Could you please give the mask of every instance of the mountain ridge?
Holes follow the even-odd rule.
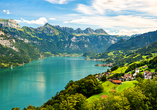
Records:
[[[83,31],[80,29],[79,28],[75,30],[71,28],[65,27],[55,26],[51,25],[48,23],[47,23],[43,26],[35,28],[24,26],[21,28],[20,29],[18,28],[6,26],[2,27],[6,32],[10,33],[16,38],[22,40],[24,40],[24,42],[37,47],[38,48],[42,51],[45,52],[50,52],[54,54],[67,52],[68,53],[83,53],[87,51],[92,50],[96,52],[102,52],[106,50],[110,45],[116,42],[122,38],[124,37],[121,37],[113,35],[109,35],[102,29],[92,30],[91,28],[87,28],[87,29]],[[75,31],[78,31],[76,34]],[[81,33],[82,34],[77,34],[77,33]],[[95,35],[95,31],[97,32]]]
[[[157,30],[155,31],[154,31],[146,33],[139,35],[138,35],[135,37],[130,38],[129,40],[118,42],[114,44],[109,47],[108,47],[107,51],[122,50],[136,50],[136,49],[144,47],[149,45],[155,42],[156,40],[157,42],[157,36],[156,38],[157,34]]]

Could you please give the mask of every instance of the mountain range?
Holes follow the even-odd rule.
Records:
[[[122,36],[109,35],[102,29],[98,29],[94,30],[90,28],[83,30],[79,28],[75,30],[72,28],[67,27],[53,26],[47,23],[43,26],[35,28],[25,26],[21,27],[15,20],[11,19],[0,19],[0,49],[0,68],[10,67],[11,66],[15,66],[32,61],[49,56],[53,54],[66,53],[70,54],[72,53],[76,53],[81,54],[87,51],[91,50],[100,53],[98,52],[103,52],[112,44],[113,44],[124,37],[120,37]],[[131,38],[129,36],[125,36],[126,40],[127,39]]]
[[[110,46],[107,50],[107,51],[122,50],[136,50],[136,49],[144,47],[149,45],[155,42],[156,40],[157,42],[157,31],[152,31],[154,32],[143,33],[145,34],[138,35],[129,39],[129,40],[122,39],[116,43]]]
[[[3,22],[7,22],[9,23],[2,23],[1,26],[4,30],[5,31],[9,33],[14,37],[20,40],[22,40],[26,43],[35,46],[44,52],[49,52],[54,54],[61,53],[65,53],[63,52],[70,53],[83,53],[89,50],[90,50],[100,53],[98,52],[103,52],[112,44],[113,44],[124,37],[121,37],[113,35],[109,35],[102,29],[98,29],[94,31],[93,29],[89,28],[82,30],[79,28],[75,30],[67,27],[53,26],[47,23],[43,26],[36,28],[27,27],[25,26],[21,28],[16,22],[17,21],[14,21],[14,25],[6,25],[13,22],[10,22],[10,20],[6,20],[6,21],[3,19]],[[15,24],[17,25],[15,29]],[[130,37],[126,37],[124,38],[128,38]],[[1,21],[0,24],[2,21],[2,20],[0,20]]]
[[[42,58],[49,56],[53,54],[66,53],[70,54],[72,53],[76,53],[81,54],[88,51],[92,51],[98,53],[102,53],[97,56],[97,58],[103,58],[104,56],[107,57],[112,54],[111,51],[113,51],[113,55],[117,55],[117,52],[123,51],[124,53],[128,53],[132,50],[136,50],[140,48],[142,48],[151,44],[157,41],[157,31],[145,33],[140,35],[137,35],[132,37],[128,36],[124,36],[110,35],[106,33],[107,32],[102,29],[98,29],[94,30],[90,28],[86,28],[84,31],[79,28],[75,30],[73,28],[56,26],[51,25],[47,23],[43,26],[35,28],[29,27],[26,26],[22,27],[15,21],[11,19],[0,19],[0,45],[2,50],[1,51],[0,55],[1,59],[0,61],[1,63],[1,67],[8,67],[11,65],[16,65],[26,63],[37,59]],[[10,61],[6,59],[8,57],[11,59],[19,59],[12,61],[15,63],[11,64],[12,60],[10,60]],[[18,58],[13,58],[16,56]]]

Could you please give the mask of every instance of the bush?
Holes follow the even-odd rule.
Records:
[[[111,71],[113,71],[119,68],[118,67],[117,64],[115,67],[114,65],[111,69]]]
[[[106,75],[104,75],[101,77],[101,81],[106,81],[107,79],[106,80]]]

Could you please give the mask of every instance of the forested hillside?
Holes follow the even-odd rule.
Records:
[[[37,60],[37,59],[46,57],[49,55],[47,55],[42,52],[37,48],[24,42],[23,40],[20,40],[14,37],[9,33],[8,32],[4,32],[2,28],[0,28],[0,34],[1,32],[0,39],[0,68],[5,68],[13,66],[18,66],[22,64],[27,63],[31,61]]]
[[[153,31],[155,32],[150,32],[139,35],[135,36],[137,37],[132,37],[131,39],[127,40],[121,40],[118,42],[110,46],[107,50],[107,51],[122,50],[135,50],[139,48],[141,48],[145,46],[147,46],[155,42],[156,40],[157,42],[157,31]]]

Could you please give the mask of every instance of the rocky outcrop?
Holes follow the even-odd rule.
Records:
[[[4,27],[8,26],[13,28],[17,28],[21,29],[21,26],[19,25],[18,24],[15,20],[9,19],[8,20],[4,19],[0,19],[0,27]]]
[[[18,50],[14,45],[13,47],[13,43],[17,42],[14,40],[16,39],[7,39],[12,37],[11,36],[10,34],[5,34],[4,32],[0,31],[0,44],[9,48],[11,48],[16,51],[18,52]],[[7,36],[9,38],[4,37]],[[3,36],[2,37],[2,35],[3,35]]]
[[[5,35],[4,32],[0,31],[0,35]]]

